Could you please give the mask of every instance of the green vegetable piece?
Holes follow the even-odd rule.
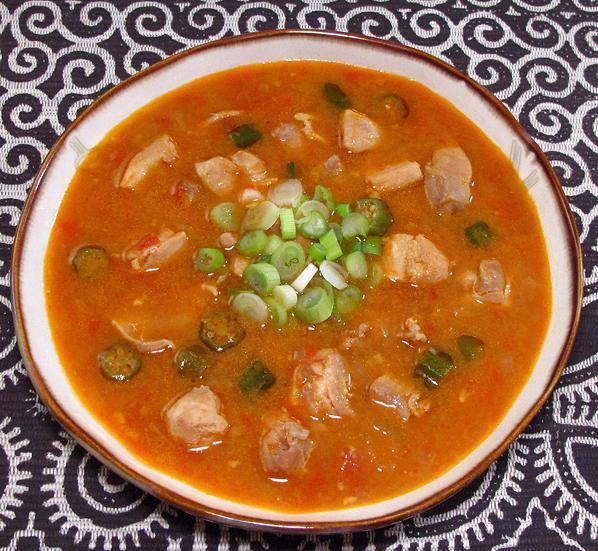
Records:
[[[268,389],[274,385],[276,381],[276,377],[274,375],[265,365],[261,360],[254,360],[246,371],[242,375],[239,381],[238,385],[243,394],[249,398],[254,398],[260,393]]]
[[[336,238],[341,247],[344,239],[342,233],[342,229],[341,225],[335,222],[333,222],[329,224],[330,229],[334,231]]]
[[[346,203],[340,203],[336,205],[335,209],[335,213],[339,215],[342,219],[351,213],[351,208],[350,204]]]
[[[310,325],[318,324],[327,320],[332,314],[334,303],[332,296],[321,287],[311,287],[301,295],[299,296],[296,311],[299,318]]]
[[[332,104],[336,106],[345,109],[351,108],[352,104],[350,100],[343,90],[336,84],[332,83],[326,83],[324,86],[324,93],[327,100]]]
[[[484,342],[480,339],[474,336],[467,335],[463,335],[457,338],[457,345],[461,353],[466,360],[470,361],[476,359],[479,355],[483,353],[484,349]]]
[[[288,241],[281,245],[273,252],[271,262],[273,266],[277,269],[280,275],[280,279],[285,282],[291,282],[299,275],[305,266],[306,259],[304,250],[298,242],[294,241]]]
[[[321,276],[317,275],[312,278],[309,287],[319,287],[323,289],[331,298],[334,298],[334,289],[330,283],[325,279]]]
[[[368,233],[371,235],[376,235],[380,236],[384,235],[394,220],[386,203],[382,199],[371,197],[358,199],[353,206],[353,210],[358,213],[364,214],[369,223],[369,228]]]
[[[102,374],[107,378],[112,380],[121,382],[130,380],[139,370],[142,364],[141,355],[130,343],[123,341],[114,344],[99,354],[98,361]]]
[[[268,254],[270,255],[284,242],[280,236],[273,234],[268,237],[268,241],[263,251],[264,254]]]
[[[345,315],[354,312],[360,305],[364,297],[363,292],[357,286],[351,285],[341,290],[336,293],[335,310],[341,315]]]
[[[326,260],[335,260],[341,257],[343,253],[335,232],[333,227],[320,238],[320,243],[326,250]]]
[[[465,230],[465,234],[470,244],[476,247],[486,247],[493,241],[494,237],[493,232],[486,222],[480,221],[468,226]]]
[[[326,259],[326,250],[324,246],[319,243],[312,243],[308,250],[308,255],[314,262],[319,263]]]
[[[269,201],[262,201],[255,206],[248,210],[243,220],[242,225],[243,230],[267,230],[275,224],[279,217],[279,208],[273,203]]]
[[[400,96],[396,94],[385,94],[375,98],[375,108],[378,114],[384,117],[385,120],[392,123],[400,121],[408,116],[410,112],[407,102]]]
[[[360,251],[356,251],[349,254],[345,257],[345,266],[350,276],[354,279],[366,279],[368,275],[368,266],[366,258],[364,253]]]
[[[268,242],[268,237],[263,230],[253,230],[242,236],[235,246],[240,253],[245,256],[255,256],[260,254],[265,248]]]
[[[261,254],[255,258],[253,262],[254,263],[256,264],[261,263],[270,263],[272,254]]]
[[[442,379],[455,367],[452,357],[449,354],[432,349],[427,350],[417,365],[415,373],[423,379],[429,387],[437,387]]]
[[[368,235],[369,223],[368,219],[363,213],[354,212],[347,215],[342,221],[341,227],[344,239],[350,239],[358,236],[365,237]]]
[[[297,170],[296,163],[292,161],[287,163],[287,170],[289,178],[293,179],[297,177]]]
[[[382,249],[382,241],[381,237],[377,236],[369,236],[363,241],[361,249],[364,253],[372,255],[377,255],[377,256],[381,255]]]
[[[244,208],[239,204],[231,202],[226,202],[215,205],[210,212],[210,219],[212,223],[222,230],[227,232],[236,231],[240,229],[244,213]]]
[[[230,137],[237,147],[244,148],[256,143],[262,136],[261,132],[252,124],[244,124],[232,130],[229,134]]]
[[[264,299],[268,307],[270,314],[271,319],[276,326],[281,327],[287,323],[288,319],[288,315],[287,311],[277,300],[272,297],[268,297]]]
[[[201,321],[199,335],[200,340],[210,349],[216,352],[221,352],[237,345],[243,340],[246,334],[245,330],[235,315],[230,312],[220,311],[215,311]]]
[[[266,263],[255,263],[250,265],[245,269],[243,277],[245,282],[258,293],[265,295],[270,294],[274,288],[281,283],[279,274],[277,270],[273,265]]]
[[[318,201],[326,205],[326,206],[330,212],[334,210],[335,204],[332,192],[327,187],[320,185],[316,185],[314,193],[314,200]]]
[[[194,345],[180,350],[175,354],[173,362],[180,374],[191,379],[199,378],[205,370],[213,364],[213,359],[209,353],[202,346]]]
[[[294,215],[292,208],[280,208],[280,223],[281,235],[284,240],[294,239],[296,236],[296,227]]]
[[[268,318],[268,309],[267,305],[263,299],[252,291],[244,291],[236,294],[231,302],[231,308],[242,317],[261,324],[265,323]]]
[[[196,270],[208,273],[214,272],[222,267],[225,263],[225,258],[223,254],[219,249],[213,248],[201,248],[193,255],[193,265]]]
[[[102,278],[108,271],[110,262],[108,254],[102,247],[96,246],[85,246],[78,249],[72,259],[72,264],[79,278],[85,281],[93,281]]]
[[[297,303],[297,293],[294,288],[286,284],[275,287],[272,294],[273,298],[286,310],[288,310],[295,307]]]
[[[312,239],[316,239],[322,236],[329,228],[326,218],[318,211],[315,210],[310,212],[304,217],[298,220],[299,232],[306,237]]]
[[[379,263],[373,262],[371,265],[368,281],[370,288],[374,288],[380,285],[384,278],[384,272],[382,268]]]
[[[324,217],[327,221],[330,217],[330,212],[326,205],[321,202],[311,199],[309,199],[301,203],[301,204],[297,209],[296,214],[296,218],[299,219],[307,216],[310,212],[315,211],[320,212]]]

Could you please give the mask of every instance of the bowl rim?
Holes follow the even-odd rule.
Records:
[[[118,83],[95,99],[67,128],[50,149],[37,172],[25,201],[15,237],[11,258],[11,298],[15,331],[22,358],[35,389],[56,420],[89,452],[124,478],[152,495],[189,513],[213,521],[245,529],[289,533],[331,533],[368,530],[388,525],[422,512],[440,503],[465,487],[486,470],[524,430],[546,401],[556,385],[569,358],[579,324],[582,303],[583,283],[582,253],[577,227],[561,184],[547,157],[503,103],[488,90],[464,73],[438,58],[420,50],[398,43],[352,33],[314,29],[285,29],[257,32],[210,41],[174,54],[142,70]],[[567,249],[573,268],[572,303],[574,310],[565,344],[555,365],[550,378],[539,398],[501,442],[470,471],[438,492],[414,504],[373,518],[343,521],[317,521],[305,522],[259,519],[212,508],[185,497],[147,478],[125,464],[75,422],[53,397],[33,359],[24,323],[19,282],[20,266],[28,220],[47,169],[55,155],[82,120],[120,90],[160,69],[185,57],[207,49],[224,47],[230,44],[271,38],[286,35],[304,36],[343,41],[356,41],[373,47],[403,54],[432,65],[464,83],[497,111],[508,123],[512,130],[536,156],[557,199],[560,216],[565,223],[568,235]]]

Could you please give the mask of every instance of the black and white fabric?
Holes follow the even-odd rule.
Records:
[[[572,549],[596,549],[598,534],[598,333],[598,30],[597,0],[504,0],[298,1],[276,2],[240,0],[170,1],[2,0],[0,8],[0,548],[15,550],[129,549],[200,550],[335,550]],[[420,48],[453,64],[489,89],[508,106],[550,158],[561,179],[579,227],[584,251],[584,308],[580,331],[570,362],[554,394],[526,431],[484,475],[446,503],[410,520],[373,532],[339,536],[307,537],[247,533],[207,523],[176,510],[119,479],[81,449],[59,427],[36,397],[23,367],[15,341],[9,296],[10,252],[20,213],[32,180],[44,156],[60,134],[92,100],[119,81],[176,51],[221,37],[274,28],[322,28],[366,34]]]

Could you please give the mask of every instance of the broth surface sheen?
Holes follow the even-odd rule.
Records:
[[[508,159],[468,118],[421,84],[401,77],[333,63],[294,61],[244,67],[202,78],[159,98],[120,123],[85,157],[68,189],[54,225],[45,264],[47,306],[57,350],[74,389],[103,426],[144,462],[213,495],[282,511],[301,512],[362,505],[406,493],[444,473],[477,446],[496,427],[527,380],[544,339],[551,308],[551,287],[547,256],[539,219],[526,189]],[[356,283],[366,297],[352,314],[311,326],[292,317],[284,327],[242,321],[247,335],[238,345],[213,355],[214,361],[198,378],[184,377],[172,363],[178,348],[198,344],[199,321],[215,309],[228,310],[231,291],[246,287],[240,278],[221,269],[210,275],[194,269],[192,256],[199,247],[216,248],[221,231],[210,220],[209,211],[224,199],[203,186],[194,165],[216,156],[229,157],[239,150],[228,134],[241,124],[254,124],[262,138],[242,149],[258,156],[266,164],[268,177],[286,180],[293,161],[297,176],[310,199],[318,183],[330,188],[336,203],[352,203],[360,197],[377,195],[387,203],[395,220],[383,240],[397,234],[424,235],[448,258],[450,275],[435,283],[419,284],[384,279],[379,285],[369,286],[369,279]],[[423,170],[439,148],[461,147],[472,164],[471,201],[456,212],[440,212],[429,203],[422,181],[395,191],[373,191],[364,181],[371,172],[405,160],[417,162]],[[296,365],[324,348],[340,352],[350,375],[350,415],[313,416],[302,401],[290,400]],[[164,413],[185,391],[207,385],[221,401],[221,411],[230,427],[206,446],[191,446],[169,432]],[[259,454],[264,417],[285,410],[307,430],[314,446],[304,468],[284,475],[266,473]],[[122,339],[112,320],[141,323],[143,340],[170,339],[174,348],[142,355],[142,367],[127,381],[109,380],[98,367],[98,354]],[[351,100],[352,108],[373,120],[381,132],[376,147],[359,153],[347,151],[339,142],[339,120],[344,108],[333,105],[322,91],[327,82],[337,84]],[[158,270],[138,271],[121,254],[142,237],[166,229],[187,234],[183,248]],[[371,399],[371,383],[385,374],[414,389],[429,409],[404,421],[394,407],[384,407]],[[176,144],[177,159],[150,167],[137,189],[118,187],[131,157],[165,134]],[[502,303],[476,301],[471,286],[483,260],[498,259],[506,277],[506,300]],[[109,253],[109,265],[100,278],[82,279],[72,265],[73,251],[93,243]],[[449,353],[456,365],[433,389],[413,373],[429,348]],[[271,387],[249,397],[238,387],[240,378],[254,359],[262,361],[277,379]],[[492,229],[493,239],[485,246],[473,247],[464,230],[481,220]],[[389,116],[377,102],[382,94],[399,95],[409,108],[406,117]],[[301,132],[301,146],[293,149],[272,134],[281,123],[295,123]],[[483,341],[483,351],[468,361],[457,343],[464,334]],[[237,190],[254,187],[266,195],[267,188],[252,185],[248,176],[237,170]],[[309,138],[296,114],[308,113],[318,138]],[[334,176],[324,165],[332,155],[338,155],[343,172]],[[427,342],[408,334],[405,323],[415,319]],[[208,123],[209,115],[232,110],[242,113]],[[229,267],[237,253],[224,251]]]

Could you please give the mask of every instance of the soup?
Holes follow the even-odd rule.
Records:
[[[526,381],[542,345],[550,312],[550,279],[542,229],[528,193],[508,159],[461,113],[422,85],[400,77],[338,64],[298,60],[244,67],[197,80],[154,101],[118,125],[84,158],[65,196],[53,229],[45,266],[47,305],[57,349],[74,390],[107,430],[144,462],[211,494],[281,511],[300,512],[355,506],[393,497],[429,482],[463,458],[495,428]]]

